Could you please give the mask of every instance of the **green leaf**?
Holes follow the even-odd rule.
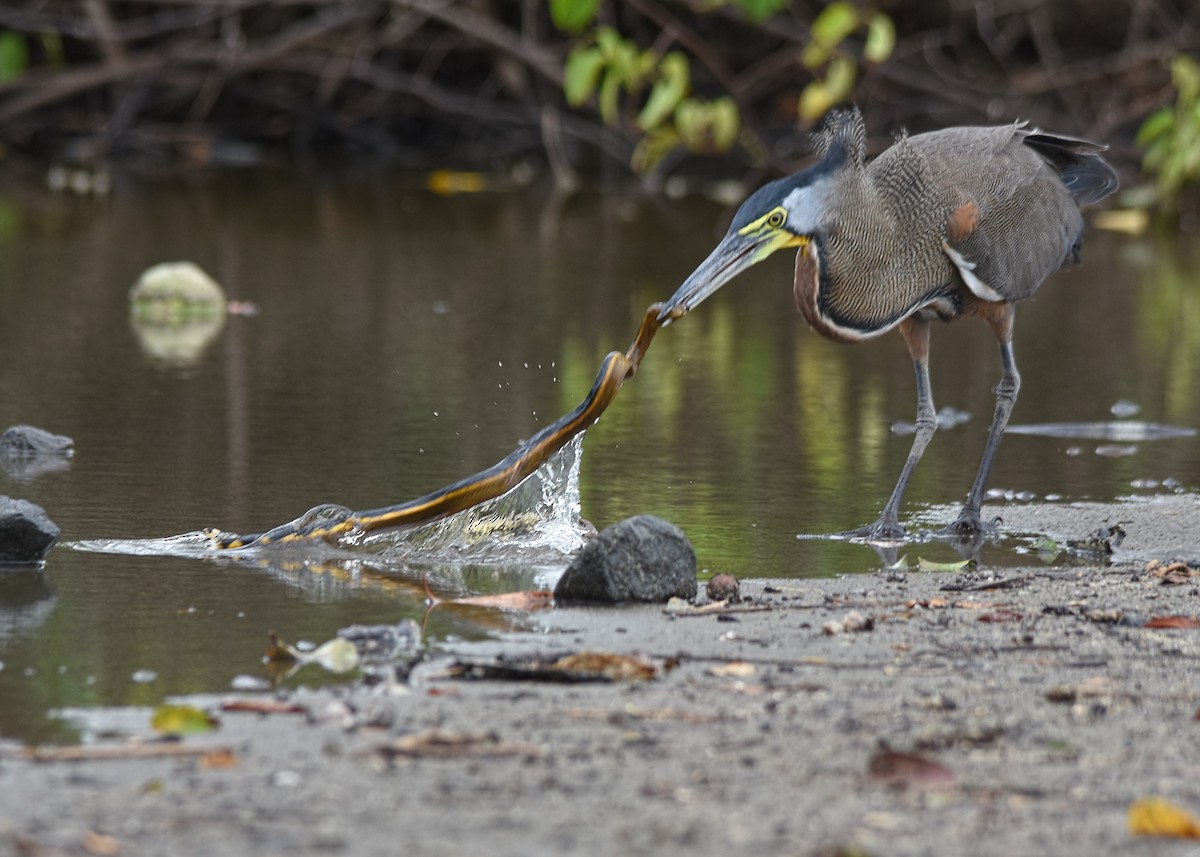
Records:
[[[1148,116],[1139,129],[1136,136],[1136,144],[1145,147],[1160,137],[1171,133],[1175,125],[1175,111],[1168,107],[1157,110]]]
[[[798,106],[798,113],[802,120],[811,122],[826,114],[830,109],[851,96],[856,76],[856,70],[854,62],[848,58],[838,56],[831,61],[824,80],[817,80],[809,83],[801,93]]]
[[[891,54],[894,48],[896,37],[894,25],[890,17],[883,13],[877,13],[869,21],[866,41],[863,50],[863,56],[868,62],[877,63],[885,61]]]
[[[624,40],[617,31],[610,27],[599,27],[596,32],[596,43],[607,59],[611,61]]]
[[[712,102],[711,109],[712,113],[711,130],[713,147],[716,151],[723,152],[729,149],[737,139],[740,133],[740,113],[736,104],[732,97],[726,96]]]
[[[734,100],[727,96],[708,102],[703,102],[693,99],[687,99],[680,104],[675,115],[675,124],[683,143],[689,150],[700,153],[724,152],[736,141],[740,131],[740,115]]]
[[[0,82],[6,82],[18,78],[24,74],[28,66],[28,49],[24,38],[17,33],[9,31],[0,32]]]
[[[598,10],[599,0],[550,0],[551,19],[558,30],[568,33],[574,34],[579,32],[594,22]]]
[[[918,570],[925,572],[946,572],[961,571],[974,566],[974,560],[967,560],[948,562],[939,562],[918,558]]]
[[[592,97],[596,90],[601,72],[605,64],[605,57],[597,46],[574,51],[568,57],[564,67],[564,94],[569,105],[579,107]]]
[[[1180,54],[1173,58],[1170,65],[1173,84],[1178,91],[1177,104],[1183,107],[1195,104],[1200,98],[1200,63],[1185,54]]]
[[[162,705],[155,710],[151,719],[151,727],[158,732],[174,735],[200,733],[213,730],[218,724],[216,720],[206,712],[196,707],[184,705]]]
[[[673,51],[665,56],[659,64],[660,77],[653,87],[646,103],[637,118],[637,125],[644,133],[653,130],[670,117],[687,93],[690,83],[690,71],[687,59],[683,54]]]
[[[789,0],[735,0],[735,5],[740,8],[749,20],[753,23],[760,23],[789,5]]]
[[[598,100],[598,107],[600,115],[606,125],[615,126],[619,117],[619,93],[622,80],[620,73],[611,67],[605,75],[600,85]]]
[[[826,48],[831,49],[839,45],[860,23],[859,11],[850,3],[838,0],[825,7],[813,23],[811,32],[814,40]]]
[[[631,160],[631,167],[635,172],[644,173],[652,169],[672,150],[681,144],[681,138],[676,129],[670,126],[664,126],[655,129],[643,137],[635,147]]]

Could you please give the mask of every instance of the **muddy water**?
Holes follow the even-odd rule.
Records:
[[[265,633],[320,642],[344,624],[418,618],[443,645],[513,627],[506,618],[439,607],[426,617],[417,567],[445,594],[544,585],[562,566],[553,561],[456,566],[434,563],[243,564],[78,551],[69,544],[90,539],[161,537],[208,527],[260,531],[326,501],[366,509],[413,497],[484,468],[583,398],[605,352],[628,345],[646,304],[666,298],[710,248],[729,213],[698,199],[668,202],[584,193],[561,199],[541,191],[438,197],[410,179],[376,174],[321,183],[284,175],[248,174],[177,185],[119,182],[107,199],[78,198],[13,187],[0,189],[0,428],[26,422],[75,438],[77,454],[67,467],[51,472],[0,471],[0,492],[42,504],[64,532],[42,571],[0,571],[0,735],[30,740],[72,740],[78,733],[52,710],[157,702],[167,695],[227,689],[236,676],[261,677]],[[702,568],[748,576],[821,575],[875,569],[881,560],[868,546],[797,539],[873,520],[907,453],[910,438],[891,429],[914,415],[912,368],[896,335],[853,348],[828,343],[807,331],[790,304],[790,259],[773,259],[755,269],[657,338],[638,375],[585,440],[580,480],[582,514],[600,528],[630,514],[655,513],[683,526],[696,544]],[[1194,428],[1200,424],[1200,255],[1180,242],[1091,234],[1081,270],[1059,276],[1018,313],[1016,353],[1025,380],[1013,422],[1111,421],[1118,403],[1137,420]],[[1089,499],[1200,490],[1200,455],[1195,437],[1127,443],[1015,433],[1005,439],[991,484],[1017,498]],[[970,419],[936,436],[910,488],[903,518],[964,496],[978,461],[999,369],[995,344],[979,323],[935,329],[931,367],[936,404],[970,414]],[[131,327],[125,293],[144,267],[177,258],[196,261],[259,314],[233,317],[185,342],[163,342]],[[984,549],[988,563],[1021,561],[1008,542]],[[945,545],[926,545],[915,553],[949,560]]]

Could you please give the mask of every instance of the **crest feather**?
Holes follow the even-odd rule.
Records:
[[[813,135],[813,148],[822,159],[833,153],[841,156],[848,163],[858,168],[864,167],[866,158],[866,136],[864,120],[856,104],[831,110],[825,117],[821,127]]]

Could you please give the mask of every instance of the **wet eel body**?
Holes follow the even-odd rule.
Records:
[[[258,534],[241,535],[212,529],[204,530],[213,547],[220,550],[261,547],[272,544],[317,539],[333,542],[349,534],[360,534],[436,521],[500,496],[517,486],[575,437],[592,425],[615,398],[625,380],[634,376],[655,334],[669,316],[659,319],[663,304],[654,304],[647,309],[637,334],[627,353],[613,352],[606,356],[589,393],[576,408],[535,434],[506,457],[489,468],[423,496],[398,505],[357,512],[338,505],[318,505],[295,520]]]

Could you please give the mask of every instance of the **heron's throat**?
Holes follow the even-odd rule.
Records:
[[[760,261],[779,250],[790,248],[807,248],[811,243],[812,239],[808,236],[795,234],[782,229],[778,229],[769,234],[762,237],[752,260],[756,263]]]

